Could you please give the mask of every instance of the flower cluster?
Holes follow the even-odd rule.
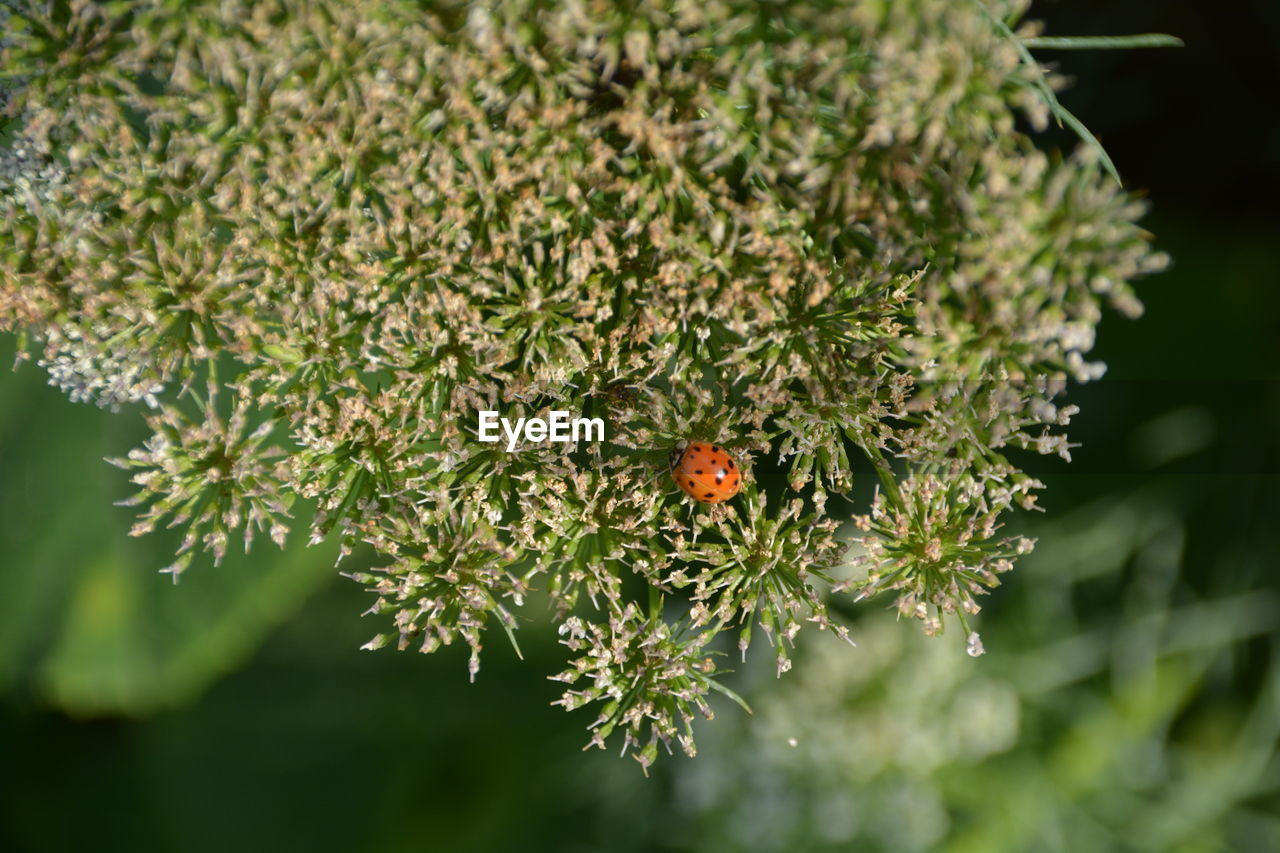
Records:
[[[570,710],[595,702],[605,703],[593,725],[591,744],[604,747],[606,738],[617,728],[623,729],[624,750],[633,745],[640,747],[635,754],[646,771],[658,754],[659,740],[669,743],[673,736],[690,757],[695,754],[692,726],[694,708],[708,720],[714,716],[705,698],[711,687],[728,691],[710,677],[716,666],[710,657],[699,657],[699,648],[711,639],[707,636],[695,637],[695,641],[674,635],[680,630],[662,621],[658,609],[646,618],[635,603],[628,603],[618,614],[611,614],[607,624],[587,623],[578,616],[569,617],[559,628],[568,649],[582,654],[571,662],[571,667],[553,678],[574,686],[583,678],[591,682],[578,690],[571,686],[557,703]],[[652,734],[643,743],[639,735],[647,724]]]
[[[192,561],[196,543],[211,552],[216,566],[224,557],[232,534],[242,529],[246,552],[256,532],[266,532],[277,545],[284,546],[288,531],[289,506],[294,496],[283,492],[287,471],[280,449],[264,443],[276,425],[268,420],[247,434],[248,404],[239,400],[233,413],[225,420],[217,416],[214,393],[199,422],[188,420],[180,409],[167,405],[146,420],[153,433],[142,448],[131,451],[127,458],[107,460],[118,467],[139,470],[131,480],[142,490],[122,503],[129,505],[148,504],[130,533],[140,535],[151,532],[162,518],[171,517],[170,526],[186,526],[186,534],[178,550],[178,560],[163,570],[176,578]]]
[[[1027,543],[995,535],[1007,508],[1030,504],[1038,484],[1019,469],[1018,453],[1066,454],[1064,382],[1098,375],[1086,358],[1104,302],[1136,314],[1130,280],[1163,264],[1135,222],[1142,208],[1085,154],[1065,159],[1039,152],[1015,123],[1018,112],[1043,125],[1042,78],[1006,27],[1025,12],[1024,0],[799,3],[710,2],[418,4],[393,0],[288,6],[214,0],[189,5],[71,3],[20,11],[0,67],[24,79],[9,108],[24,150],[41,161],[19,181],[0,184],[0,328],[24,334],[59,387],[107,406],[146,402],[156,436],[128,460],[147,504],[139,532],[166,518],[189,530],[175,573],[201,543],[219,557],[236,530],[264,529],[281,542],[294,498],[315,506],[308,537],[341,536],[344,553],[365,542],[382,557],[379,569],[353,571],[391,624],[369,646],[469,645],[474,676],[486,632],[499,626],[513,642],[530,592],[546,593],[573,660],[563,705],[604,702],[595,743],[620,726],[644,763],[673,736],[691,751],[688,725],[720,682],[706,661],[726,631],[745,655],[754,625],[767,632],[782,672],[803,623],[846,633],[826,611],[830,588],[899,591],[898,607],[937,634],[947,613],[963,617]],[[718,442],[741,461],[748,484],[730,505],[692,508],[666,478],[667,451],[685,437]],[[556,409],[607,420],[607,441],[503,447],[476,440],[478,411],[528,418]],[[850,578],[841,522],[857,523],[859,574]],[[865,473],[881,484],[870,508],[849,503]]]

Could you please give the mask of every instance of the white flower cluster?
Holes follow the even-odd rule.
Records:
[[[110,349],[99,340],[85,334],[73,325],[50,327],[45,356],[36,362],[49,372],[49,384],[64,390],[74,402],[91,402],[117,412],[122,404],[141,401],[154,410],[159,404],[157,396],[164,391],[165,384],[158,375],[154,362],[143,352],[128,346]]]

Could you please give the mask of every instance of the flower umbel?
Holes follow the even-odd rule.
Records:
[[[232,536],[263,531],[282,545],[296,498],[315,506],[308,537],[373,548],[379,568],[349,572],[376,597],[370,612],[391,623],[367,645],[430,650],[461,640],[474,678],[486,632],[498,626],[514,642],[526,602],[546,600],[570,653],[564,707],[602,702],[593,744],[620,730],[646,768],[671,738],[692,755],[692,721],[723,686],[715,655],[749,649],[755,625],[766,633],[781,674],[806,623],[847,636],[828,606],[830,590],[895,591],[898,608],[938,634],[953,614],[975,654],[977,600],[1030,544],[998,533],[1010,508],[1031,508],[1038,483],[1019,467],[1036,453],[1069,457],[1067,382],[1101,375],[1088,358],[1104,303],[1135,316],[1132,280],[1165,264],[1136,222],[1144,209],[1085,151],[1065,158],[1038,150],[1015,118],[1046,119],[1042,76],[1013,32],[1025,0],[796,3],[707,2],[419,4],[400,0],[283,4],[204,0],[193,4],[17,4],[1,59],[20,170],[0,181],[0,329],[16,332],[71,397],[114,407],[148,406],[152,438],[119,464],[134,470],[142,533],[164,520],[187,531],[171,573],[186,569],[199,545],[220,561]],[[742,492],[717,507],[693,506],[670,482],[666,454],[679,439],[722,445],[744,468]],[[607,422],[605,441],[501,447],[477,440],[477,414],[528,417],[563,409]],[[880,484],[871,506],[858,490],[866,471]],[[859,575],[839,575],[851,543]]]
[[[154,433],[141,449],[131,451],[127,458],[107,460],[118,467],[138,470],[131,480],[142,489],[123,505],[148,505],[130,532],[136,536],[153,531],[157,523],[169,516],[169,527],[186,527],[186,534],[178,550],[178,559],[164,570],[176,577],[190,565],[197,543],[212,553],[215,566],[224,558],[231,535],[242,528],[246,552],[256,532],[266,532],[277,545],[284,548],[292,494],[285,491],[286,469],[283,450],[264,443],[275,426],[270,420],[247,432],[248,412],[243,401],[225,421],[218,416],[211,404],[204,407],[204,417],[198,422],[189,421],[179,408],[167,405],[146,420]]]

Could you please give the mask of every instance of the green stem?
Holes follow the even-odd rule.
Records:
[[[648,609],[650,625],[656,627],[659,623],[661,619],[664,598],[661,592],[656,586],[649,585],[649,596]]]

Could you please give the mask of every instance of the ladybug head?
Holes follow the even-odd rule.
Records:
[[[669,461],[671,469],[675,470],[689,444],[687,440],[679,440],[670,453]]]

